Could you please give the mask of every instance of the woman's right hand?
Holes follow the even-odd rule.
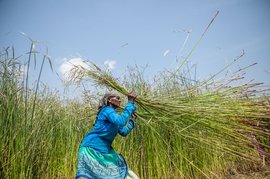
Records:
[[[135,93],[131,92],[129,92],[127,96],[128,96],[128,101],[130,101],[135,102],[136,100],[137,95]]]

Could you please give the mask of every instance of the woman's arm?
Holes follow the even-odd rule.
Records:
[[[118,132],[121,136],[126,136],[130,133],[133,128],[135,128],[136,124],[135,120],[131,118],[126,126],[120,128]]]
[[[126,124],[128,120],[134,112],[136,109],[136,107],[133,102],[128,102],[124,110],[121,114],[122,115],[117,114],[117,113],[113,108],[109,108],[106,112],[106,114],[105,114],[107,119],[112,123],[121,126],[119,127],[124,127]]]

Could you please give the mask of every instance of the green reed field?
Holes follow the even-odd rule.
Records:
[[[71,81],[88,83],[102,90],[115,90],[124,97],[131,90],[138,94],[137,127],[127,138],[118,137],[112,146],[126,158],[128,165],[142,178],[225,178],[231,170],[238,171],[252,171],[268,164],[266,160],[269,154],[269,126],[270,122],[269,89],[263,87],[258,83],[241,83],[245,68],[238,70],[230,76],[216,79],[217,75],[226,69],[229,65],[210,78],[203,81],[197,81],[191,78],[192,69],[184,68],[185,64],[179,64],[178,68],[170,72],[166,71],[158,75],[151,81],[146,81],[144,75],[144,69],[136,67],[129,67],[129,73],[120,78],[114,77],[109,71],[101,69],[93,63],[88,61],[88,69],[75,65],[71,76]],[[51,63],[48,54],[37,53],[33,48],[33,42],[27,56],[27,64],[20,63],[21,56],[17,56],[13,48],[9,48],[1,52],[0,61],[0,161],[0,178],[74,178],[76,168],[77,152],[80,143],[86,133],[90,130],[95,119],[97,100],[101,97],[99,92],[90,95],[86,93],[82,101],[66,99],[55,91],[42,84],[40,80],[45,63]],[[22,71],[24,66],[28,67],[37,60],[42,60],[41,66],[36,68],[39,72],[34,85],[30,85],[29,70]],[[258,152],[258,145],[265,153]],[[238,60],[233,60],[232,65]],[[254,137],[258,141],[254,143]]]
[[[0,113],[1,117],[0,122],[0,178],[46,178],[69,177],[74,176],[76,161],[76,157],[78,146],[85,133],[89,128],[92,120],[89,117],[89,112],[93,111],[88,104],[80,104],[75,101],[61,100],[59,94],[49,89],[38,81],[33,87],[29,87],[29,70],[23,74],[19,74],[23,66],[16,57],[13,49],[8,49],[1,52],[0,63]],[[34,58],[40,58],[33,51],[29,55],[29,59],[28,64],[34,62]],[[45,55],[40,57],[47,62],[47,56]],[[41,66],[40,72],[43,71]]]

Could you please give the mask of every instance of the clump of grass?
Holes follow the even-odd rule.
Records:
[[[77,101],[63,101],[58,93],[49,89],[47,86],[40,83],[42,70],[47,59],[47,54],[38,53],[33,51],[27,54],[28,60],[26,64],[20,61],[25,55],[16,57],[14,48],[8,48],[1,52],[0,59],[0,153],[0,178],[66,178],[74,175],[76,166],[77,154],[77,150],[81,140],[88,129],[86,122],[90,124],[94,120],[93,115],[89,123],[88,119],[93,108],[87,104],[83,105]],[[37,60],[41,59],[41,64],[39,74],[36,81],[33,86],[28,85],[30,79],[26,80],[27,76],[25,72],[29,73],[29,69],[23,71],[24,67],[33,59],[34,52]]]

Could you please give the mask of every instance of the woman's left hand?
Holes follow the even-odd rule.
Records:
[[[137,116],[134,112],[131,116],[132,118],[136,120],[137,118]]]

